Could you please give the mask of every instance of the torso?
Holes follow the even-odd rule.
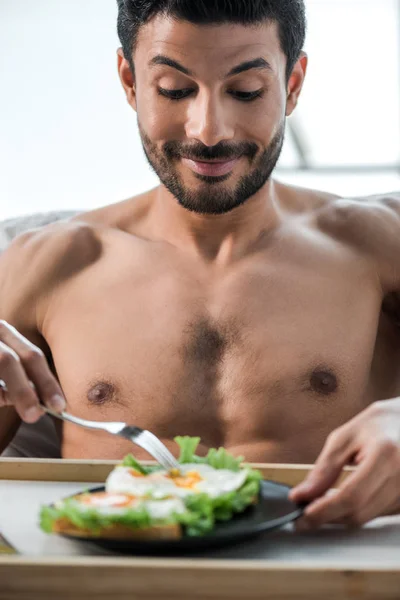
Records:
[[[153,431],[174,451],[174,435],[201,435],[203,453],[209,447],[222,445],[254,462],[311,462],[316,459],[328,434],[376,400],[396,395],[400,386],[397,365],[400,358],[400,338],[391,319],[381,312],[383,293],[369,262],[361,253],[318,230],[311,210],[287,217],[273,235],[259,241],[253,252],[229,268],[211,271],[173,246],[141,236],[113,227],[100,227],[103,252],[97,262],[77,273],[51,294],[41,333],[51,351],[52,360],[68,402],[68,411],[85,418],[128,422]],[[62,448],[63,457],[119,458],[134,449],[129,442],[65,425]],[[138,448],[133,451],[141,459],[149,456]]]

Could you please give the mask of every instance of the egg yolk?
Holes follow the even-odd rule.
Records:
[[[133,468],[130,468],[128,473],[134,477],[144,477],[146,476],[142,473],[141,473]]]
[[[79,501],[83,504],[91,506],[104,506],[121,507],[128,506],[135,502],[136,498],[132,495],[118,494],[110,494],[106,492],[98,492],[91,494],[85,494],[78,497]]]
[[[184,475],[174,476],[171,472],[168,476],[173,480],[174,484],[178,487],[185,488],[189,488],[191,489],[196,486],[199,482],[203,480],[199,473],[195,471],[189,471]]]

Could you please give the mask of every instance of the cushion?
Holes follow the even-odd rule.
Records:
[[[28,230],[47,225],[57,221],[69,218],[80,213],[77,211],[56,211],[58,212],[38,213],[21,217],[10,219],[0,222],[0,252],[4,250],[12,240],[16,236]]]
[[[61,452],[60,444],[53,421],[48,415],[44,415],[37,424],[28,424],[22,423],[16,435],[11,443],[2,454],[2,456],[11,457],[54,458],[61,458]],[[0,253],[6,248],[14,237],[28,230],[47,225],[73,216],[79,214],[78,211],[61,211],[57,212],[43,213],[34,214],[18,218],[9,219],[0,223]]]

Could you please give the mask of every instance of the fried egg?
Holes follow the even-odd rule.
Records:
[[[94,509],[99,513],[105,515],[111,515],[122,514],[128,510],[145,508],[150,516],[155,519],[166,519],[175,513],[180,514],[186,512],[186,508],[183,502],[180,498],[171,498],[156,500],[148,500],[128,494],[100,492],[77,495],[74,499],[81,509]]]
[[[172,473],[164,470],[155,472],[145,476],[130,467],[118,466],[111,472],[106,482],[106,491],[111,494],[128,494],[138,497],[149,496],[155,499],[174,497],[183,498],[191,494],[205,493],[212,498],[216,498],[224,494],[238,490],[246,481],[248,470],[244,469],[237,472],[226,469],[215,469],[208,464],[181,464],[179,473]]]

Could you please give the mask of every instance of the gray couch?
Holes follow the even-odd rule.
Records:
[[[15,457],[56,458],[60,458],[60,443],[58,439],[54,425],[50,417],[46,415],[37,424],[29,425],[23,423],[14,439],[7,449],[3,452],[2,456]],[[13,238],[25,231],[35,228],[44,226],[60,220],[66,219],[77,214],[77,211],[62,211],[58,212],[35,214],[24,217],[6,220],[0,223],[0,252],[4,251]]]

